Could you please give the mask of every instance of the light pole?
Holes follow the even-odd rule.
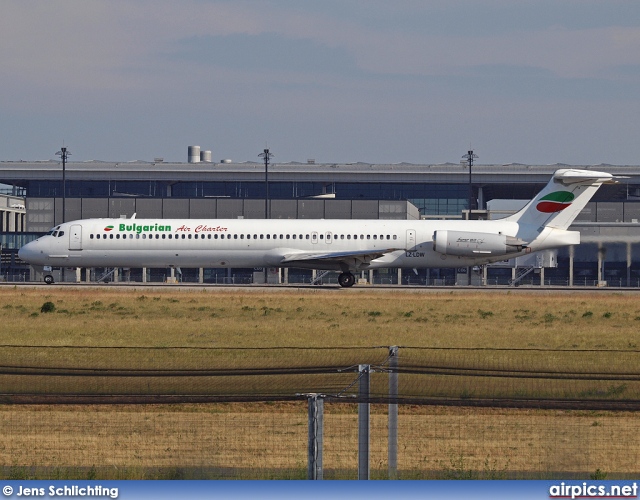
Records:
[[[468,220],[472,219],[471,218],[471,212],[473,205],[473,199],[472,176],[472,168],[474,159],[478,158],[478,156],[474,154],[474,150],[469,150],[467,154],[462,157],[462,158],[467,160],[467,164],[469,169],[469,177],[468,208]]]
[[[66,163],[67,159],[71,154],[67,149],[67,148],[63,146],[60,151],[57,152],[56,155],[61,157],[62,163],[62,222],[64,223],[66,220]]]
[[[274,156],[269,150],[268,147],[262,151],[264,152],[258,155],[258,156],[264,159],[265,169],[265,219],[270,219],[269,202],[269,194],[268,171],[268,167],[270,159]]]
[[[467,154],[462,157],[462,158],[467,160],[467,163],[469,171],[468,201],[468,211],[467,220],[471,220],[471,213],[473,205],[473,199],[472,176],[472,168],[474,159],[478,158],[478,156],[474,154],[473,150],[468,150]],[[470,287],[472,283],[472,267],[467,267],[467,283]]]

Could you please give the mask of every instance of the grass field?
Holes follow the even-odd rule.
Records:
[[[125,479],[216,478],[306,478],[307,452],[307,404],[300,403],[249,404],[106,406],[0,406],[0,427],[4,436],[0,445],[0,478],[102,478]],[[640,459],[640,425],[636,414],[624,412],[581,412],[400,406],[398,464],[401,478],[482,478],[489,479],[526,478],[587,479],[599,471],[610,479],[638,476]],[[357,478],[357,415],[355,405],[333,404],[326,407],[324,433],[324,465],[326,478]],[[385,405],[373,405],[371,419],[371,467],[373,477],[387,478],[387,419]]]
[[[362,290],[235,291],[224,289],[195,289],[17,288],[0,286],[0,355],[5,366],[160,368],[167,366],[199,367],[214,360],[232,366],[305,364],[300,350],[275,348],[355,348],[329,351],[332,358],[313,362],[353,363],[353,353],[385,353],[384,346],[401,345],[402,363],[424,363],[424,352],[428,352],[430,365],[450,367],[471,362],[482,370],[561,369],[572,373],[639,374],[640,305],[634,295],[607,293],[554,294],[446,292],[442,293],[383,292]],[[6,477],[306,477],[306,407],[305,403],[251,404],[104,406],[0,406],[0,465]],[[609,473],[609,478],[637,474],[640,461],[640,431],[636,413],[473,409],[400,406],[400,467],[406,477],[561,477],[561,472],[587,478],[598,470]],[[532,382],[488,378],[471,388],[462,379],[439,379],[428,390],[448,392],[458,398],[551,392],[602,397],[638,397],[637,382],[571,381],[569,389]],[[327,409],[325,436],[326,467],[340,477],[351,477],[355,470],[357,433],[355,408],[339,404]],[[383,406],[372,415],[372,469],[384,471],[386,464],[386,419]],[[33,390],[35,378],[8,373],[0,376],[0,392]],[[46,391],[65,390],[71,379],[48,376],[42,378]],[[84,377],[83,394],[109,389],[101,380]],[[269,351],[225,351],[224,359],[211,354],[225,348],[265,348]],[[236,378],[235,390],[252,391],[254,381]],[[132,359],[121,359],[120,348],[140,348]],[[132,382],[132,392],[144,390],[140,382]],[[165,386],[145,381],[151,391]],[[206,348],[207,356],[197,354],[192,348]],[[425,378],[415,383],[423,391]],[[458,348],[431,351],[425,348]],[[293,382],[306,383],[303,376]]]
[[[306,290],[277,293],[267,291],[246,293],[221,289],[206,289],[202,291],[95,289],[19,289],[5,286],[0,288],[0,345],[140,346],[231,347],[362,347],[398,345],[420,347],[594,349],[636,350],[640,344],[640,302],[637,296],[609,293],[535,294],[498,292],[490,294],[462,292],[428,293]],[[52,312],[41,312],[42,306],[50,301],[56,309]]]

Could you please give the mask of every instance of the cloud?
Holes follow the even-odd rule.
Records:
[[[354,58],[344,49],[329,47],[313,40],[305,39],[294,39],[280,34],[266,33],[257,35],[235,34],[223,36],[203,36],[186,38],[177,42],[175,51],[170,56],[171,60],[188,61],[198,64],[204,64],[219,68],[239,69],[249,71],[295,71],[316,73],[331,72],[348,74],[356,68]]]

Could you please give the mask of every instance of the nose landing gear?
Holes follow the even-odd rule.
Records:
[[[45,275],[44,278],[44,282],[48,285],[52,284],[54,283],[54,279],[52,275]]]

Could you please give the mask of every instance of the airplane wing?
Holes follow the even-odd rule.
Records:
[[[285,254],[282,259],[281,263],[290,265],[296,262],[314,262],[329,264],[345,264],[353,269],[359,269],[363,266],[367,265],[372,261],[394,251],[403,250],[399,248],[388,248],[384,249],[375,249],[340,252],[305,252]]]

